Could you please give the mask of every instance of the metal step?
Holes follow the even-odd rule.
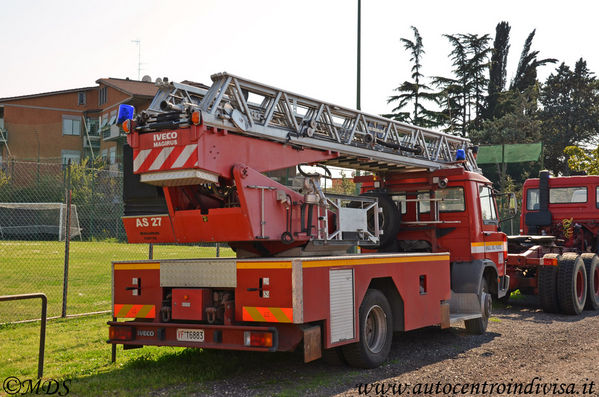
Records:
[[[457,322],[469,320],[483,317],[480,313],[476,314],[458,313],[453,313],[451,314],[450,315],[450,324],[453,324]]]

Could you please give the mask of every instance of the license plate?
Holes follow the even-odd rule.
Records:
[[[198,342],[204,342],[204,330],[200,329],[177,329],[176,335],[177,341]]]

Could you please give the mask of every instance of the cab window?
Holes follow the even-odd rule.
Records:
[[[540,189],[537,188],[533,189],[528,189],[526,199],[527,204],[526,206],[527,210],[539,210],[539,190]]]
[[[453,188],[448,188],[437,190],[435,194],[436,199],[442,199],[438,203],[440,212],[449,212],[464,211],[465,209],[464,189],[461,187],[451,187]]]
[[[552,204],[585,203],[587,200],[587,187],[567,187],[565,188],[550,188],[549,193],[549,203]]]
[[[430,211],[430,192],[426,191],[428,192],[419,192],[417,196],[418,204],[418,211],[420,214],[425,213],[429,213]]]
[[[494,202],[494,199],[491,188],[487,186],[480,186],[479,193],[483,223],[488,224],[497,223],[497,215]]]
[[[392,195],[392,199],[401,213],[402,214],[406,214],[407,212],[407,204],[406,200],[407,198],[406,193],[398,193],[400,194],[396,194]]]

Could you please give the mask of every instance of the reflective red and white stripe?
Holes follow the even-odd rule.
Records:
[[[174,169],[196,167],[198,163],[197,144],[191,144],[189,145],[173,146],[161,148],[139,150],[134,155],[133,169],[134,173],[140,173],[150,171],[169,170]]]

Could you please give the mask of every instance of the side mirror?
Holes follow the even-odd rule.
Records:
[[[518,207],[515,193],[511,192],[513,193],[509,193],[508,197],[509,203],[508,201],[508,206],[510,215],[515,216],[518,210],[517,206]]]

